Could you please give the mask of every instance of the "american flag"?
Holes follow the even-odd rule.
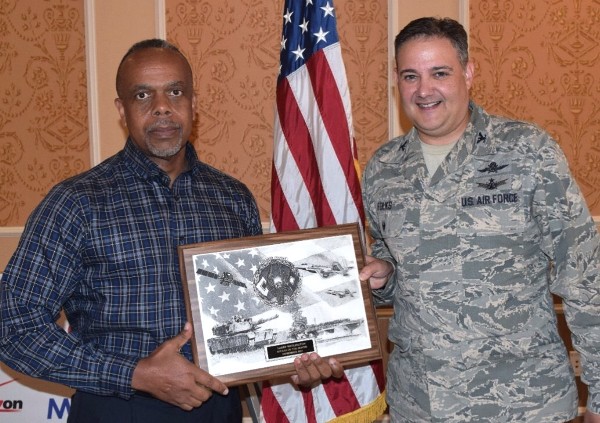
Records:
[[[352,123],[350,97],[336,26],[335,11],[331,0],[287,0],[284,7],[283,30],[281,41],[280,68],[276,91],[277,113],[275,118],[271,216],[272,228],[277,231],[309,228],[364,220]]]
[[[281,40],[280,67],[276,91],[277,113],[275,118],[271,200],[271,230],[277,232],[355,222],[364,222],[356,148],[353,136],[350,96],[336,25],[336,14],[332,0],[286,0],[284,5],[283,28]],[[289,383],[263,383],[261,404],[261,421],[268,423],[311,423],[331,421],[341,422],[346,421],[358,422],[375,420],[386,409],[383,394],[384,386],[381,361],[346,370],[344,379],[328,381],[310,390],[301,390]]]

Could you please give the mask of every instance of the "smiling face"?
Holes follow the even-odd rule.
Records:
[[[396,80],[399,90],[402,105],[407,117],[411,120],[423,142],[435,145],[449,144],[458,140],[464,131],[469,121],[469,90],[472,84],[473,72],[473,65],[469,62],[464,68],[461,64],[457,51],[447,38],[437,37],[413,38],[401,45],[396,54]]]
[[[195,108],[195,99],[191,69],[185,59],[176,52],[163,48],[149,48],[135,52],[125,59],[120,68],[117,88],[119,97],[114,101],[122,121],[128,130],[130,137],[137,146],[141,150],[154,161],[160,164],[162,161],[184,156],[184,147],[191,133]]]

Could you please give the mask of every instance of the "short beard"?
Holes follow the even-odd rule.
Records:
[[[148,128],[148,132],[162,125],[175,125],[180,133],[177,142],[169,147],[165,148],[160,148],[154,145],[150,140],[150,138],[146,139],[145,143],[148,150],[154,157],[160,158],[167,159],[174,156],[182,149],[185,144],[185,140],[182,139],[181,132],[181,125],[174,123],[166,119],[161,120],[156,122]]]
[[[160,158],[166,159],[175,156],[183,147],[186,144],[180,136],[177,143],[167,148],[160,148],[154,145],[150,142],[146,142],[146,146],[151,155],[155,157]]]

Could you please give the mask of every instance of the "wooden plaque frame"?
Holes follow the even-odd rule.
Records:
[[[334,226],[179,246],[180,264],[188,319],[194,326],[192,345],[195,363],[230,386],[276,377],[294,374],[293,358],[305,352],[315,351],[323,357],[335,356],[344,366],[362,363],[381,358],[375,310],[368,282],[360,282],[357,271],[364,266],[363,243],[358,223]]]

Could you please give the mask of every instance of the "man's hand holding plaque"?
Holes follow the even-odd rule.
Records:
[[[291,376],[292,382],[303,387],[310,387],[316,383],[326,380],[332,377],[338,379],[342,377],[344,373],[343,367],[336,358],[331,357],[326,360],[321,357],[315,352],[302,354],[294,360],[294,366],[297,373]]]

